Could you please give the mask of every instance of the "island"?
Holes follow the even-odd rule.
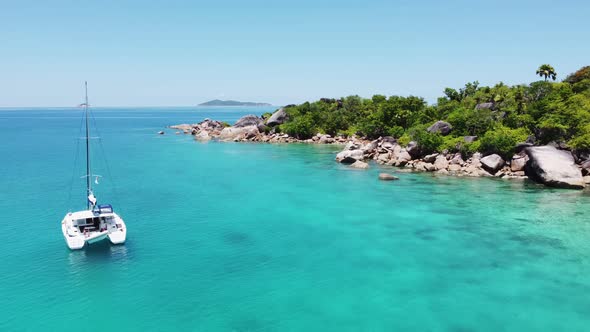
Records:
[[[590,182],[590,66],[584,67],[566,77],[562,82],[551,82],[558,76],[550,65],[544,64],[536,72],[543,80],[530,83],[510,86],[501,82],[493,86],[479,86],[479,81],[471,82],[459,89],[447,88],[435,104],[429,104],[422,98],[414,96],[391,96],[375,95],[370,98],[351,96],[340,98],[322,98],[317,101],[285,106],[272,113],[266,113],[261,116],[246,115],[232,125],[218,121],[207,119],[199,123],[178,125],[169,127],[195,136],[196,141],[210,140],[247,142],[343,144],[343,150],[335,156],[335,161],[360,169],[370,168],[368,161],[385,166],[391,166],[442,175],[473,176],[490,176],[507,179],[529,179],[550,187],[582,189]]]
[[[198,106],[228,106],[249,107],[265,107],[272,106],[272,105],[268,103],[252,102],[244,102],[232,100],[222,100],[216,99],[210,101],[199,104]]]

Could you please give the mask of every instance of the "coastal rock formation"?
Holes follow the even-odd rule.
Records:
[[[211,135],[210,137],[209,132],[205,131],[201,131],[195,135],[195,139],[201,141],[206,141],[211,140]]]
[[[254,126],[258,127],[259,125],[263,123],[263,120],[255,115],[248,115],[244,116],[236,121],[236,123],[232,126],[236,128],[241,128],[245,127]]]
[[[434,124],[427,128],[427,131],[431,133],[439,133],[444,136],[449,134],[451,132],[452,128],[451,124],[447,122],[443,121],[438,121],[434,123]]]
[[[480,162],[481,162],[483,168],[492,174],[494,174],[504,166],[505,162],[500,156],[496,154],[492,154],[485,157],[481,158]]]
[[[222,130],[219,135],[219,139],[223,141],[236,141],[244,138],[248,139],[253,137],[259,134],[258,128],[254,124],[249,126],[239,127],[227,127]]]
[[[358,160],[363,160],[364,156],[364,154],[362,150],[356,149],[358,150],[345,150],[341,152],[336,155],[336,161],[341,162],[339,163],[351,164],[357,161]]]
[[[221,131],[225,127],[224,123],[206,118],[206,119],[197,125],[199,129],[203,130],[212,131],[217,130]]]
[[[347,142],[344,147],[343,150],[355,150],[360,149],[361,145],[356,141],[352,140],[348,142]]]
[[[288,117],[287,113],[284,108],[280,108],[280,109],[273,113],[270,117],[265,123],[269,126],[276,126],[282,124],[286,121]]]
[[[268,128],[259,117],[249,115],[240,119],[233,127],[222,122],[207,119],[197,124],[182,124],[170,127],[192,135],[199,141],[217,140],[224,141],[240,141],[274,143],[343,144],[343,150],[336,155],[336,161],[346,164],[350,164],[352,168],[366,169],[369,165],[367,160],[373,160],[378,164],[406,168],[398,171],[413,171],[434,172],[438,175],[473,176],[494,176],[508,179],[529,177],[551,186],[574,188],[582,188],[589,179],[581,176],[590,176],[590,161],[580,161],[582,165],[576,166],[571,153],[550,146],[540,147],[531,147],[528,143],[521,146],[526,152],[517,153],[506,163],[498,154],[484,157],[477,152],[465,161],[460,153],[449,153],[445,151],[423,156],[417,142],[411,142],[403,148],[394,137],[386,136],[370,141],[353,136],[349,137],[318,134],[309,139],[298,139],[285,133],[276,133]],[[534,153],[539,155],[534,161],[531,157]]]
[[[527,163],[525,169],[526,175],[533,180],[544,184],[548,186],[562,188],[582,189],[585,185],[580,169],[575,165],[573,157],[570,152],[557,149],[551,146],[538,146],[536,147],[529,147],[524,150],[530,159]]]
[[[421,154],[420,149],[416,141],[410,141],[406,147],[405,149],[408,154],[414,159],[418,158],[420,155]]]
[[[371,153],[376,150],[379,147],[378,142],[379,144],[378,140],[374,140],[364,145],[361,149],[362,149],[364,153]]]
[[[510,168],[512,172],[524,171],[525,166],[529,159],[527,155],[525,154],[518,154],[513,156],[511,161],[510,164]]]
[[[456,153],[451,159],[449,163],[452,164],[458,165],[462,165],[466,163],[465,162],[462,157],[460,153]]]
[[[436,170],[446,170],[449,165],[449,163],[446,157],[442,155],[438,155],[435,160],[434,162],[434,166]]]
[[[330,144],[334,143],[335,139],[331,137],[331,135],[326,134],[324,135],[320,135],[318,141],[319,144]]]
[[[520,153],[524,151],[526,148],[534,146],[532,143],[524,142],[525,143],[520,143],[516,145],[514,149],[516,153]]]
[[[433,163],[438,156],[440,154],[436,153],[433,153],[435,154],[426,155],[423,159],[424,161],[429,163]]]
[[[395,176],[388,173],[380,173],[378,177],[378,179],[384,181],[388,181],[399,180],[399,178]]]
[[[397,155],[396,153],[395,166],[403,166],[407,164],[407,162],[411,161],[412,159],[411,155],[405,150],[407,149],[401,149],[401,150]]]

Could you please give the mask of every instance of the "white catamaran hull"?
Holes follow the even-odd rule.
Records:
[[[87,243],[91,244],[106,240],[108,238],[112,244],[123,244],[126,239],[126,226],[123,220],[115,213],[103,215],[99,214],[93,214],[92,211],[79,211],[81,212],[69,213],[62,219],[62,232],[67,245],[72,250],[82,249]],[[79,224],[83,217],[94,218],[99,218],[100,222],[100,230],[83,232],[80,228]]]

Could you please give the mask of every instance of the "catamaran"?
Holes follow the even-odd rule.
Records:
[[[87,209],[82,211],[68,212],[62,220],[61,225],[64,238],[68,247],[73,250],[82,249],[87,243],[90,244],[109,239],[112,244],[121,244],[125,242],[127,229],[123,219],[115,212],[110,204],[98,204],[92,189],[92,178],[96,176],[96,182],[98,182],[98,175],[93,175],[91,171],[90,137],[87,83],[85,81],[85,103],[79,106],[84,106],[86,133],[85,137],[86,147],[86,181]]]

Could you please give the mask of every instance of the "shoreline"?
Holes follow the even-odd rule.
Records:
[[[493,177],[505,179],[528,179],[551,187],[577,189],[583,189],[590,181],[590,163],[579,165],[574,162],[570,152],[568,157],[565,150],[559,150],[552,146],[532,146],[532,144],[520,144],[512,158],[506,160],[495,154],[485,156],[477,152],[466,158],[460,153],[439,152],[426,155],[422,154],[418,145],[414,142],[409,142],[404,148],[395,138],[388,136],[372,140],[357,137],[333,136],[326,134],[317,134],[308,139],[299,139],[284,133],[277,132],[275,126],[268,126],[285,111],[280,109],[266,120],[253,115],[247,115],[241,118],[233,125],[219,121],[207,119],[195,124],[187,124],[171,125],[166,128],[176,130],[175,134],[193,135],[195,140],[203,142],[214,140],[224,142],[238,142],[341,145],[344,149],[335,155],[335,161],[356,169],[366,169],[370,167],[367,161],[372,161],[380,165],[392,166],[417,172],[430,172],[434,174],[464,177]]]

